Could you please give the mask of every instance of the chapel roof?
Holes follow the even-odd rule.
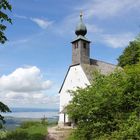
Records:
[[[102,61],[94,59],[90,59],[90,64],[81,64],[82,67],[84,72],[85,72],[86,75],[90,83],[91,81],[92,83],[93,77],[93,73],[94,71],[98,71],[102,74],[106,75],[112,73],[116,67],[116,65],[112,64]]]
[[[90,43],[90,41],[84,36],[80,35],[76,37],[71,43],[74,43],[75,41],[82,40],[86,41]]]
[[[115,69],[116,67],[117,66],[106,62],[94,59],[91,59],[89,55],[88,58],[89,56],[89,60],[88,62],[90,63],[85,64],[87,63],[80,62],[77,64],[71,65],[69,68],[65,77],[62,85],[59,91],[59,93],[60,93],[62,89],[68,74],[71,67],[73,67],[79,65],[81,66],[86,76],[90,83],[92,83],[93,77],[93,72],[97,70],[98,71],[102,74],[106,75],[112,73]],[[82,14],[80,14],[80,21],[77,26],[75,32],[75,34],[78,36],[71,42],[74,43],[76,41],[83,40],[90,43],[90,42],[85,36],[87,32],[87,29],[84,23],[83,22],[82,18]]]
[[[73,67],[79,65],[81,66],[86,76],[90,83],[92,83],[93,79],[93,73],[94,71],[98,71],[102,74],[106,75],[112,73],[115,69],[117,66],[113,64],[112,64],[102,61],[94,59],[90,59],[90,64],[76,64],[69,66],[69,68],[63,82],[61,87],[59,91],[59,93],[60,93],[62,89],[68,74],[71,67]]]

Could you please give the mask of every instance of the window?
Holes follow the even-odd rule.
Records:
[[[78,49],[78,43],[77,41],[74,45],[75,50],[77,47]]]
[[[84,43],[83,46],[86,50],[86,43]]]

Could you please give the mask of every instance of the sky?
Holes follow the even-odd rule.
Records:
[[[130,41],[134,40],[140,32],[140,0],[87,0],[63,0],[59,1],[55,0],[8,0],[12,5],[12,12],[6,12],[12,19],[13,25],[7,24],[6,35],[9,41],[3,45],[0,44],[0,100],[10,107],[23,107],[46,108],[59,108],[59,96],[58,92],[60,88],[66,73],[72,61],[71,41],[76,37],[75,33],[75,29],[79,19],[80,11],[83,11],[83,19],[88,31],[86,36],[91,42],[91,48],[90,57],[96,59],[115,64],[117,64],[117,59],[122,53],[125,47],[127,47]]]

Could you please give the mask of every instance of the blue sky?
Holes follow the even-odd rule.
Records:
[[[5,45],[1,45],[0,50],[0,85],[1,91],[0,96],[0,100],[12,107],[34,107],[57,108],[59,104],[59,99],[58,92],[68,68],[71,63],[71,42],[75,37],[75,28],[79,20],[79,14],[82,9],[84,17],[83,19],[88,31],[87,37],[91,42],[91,58],[102,60],[110,63],[117,64],[117,59],[129,42],[135,38],[140,31],[140,0],[101,0],[82,0],[78,1],[74,0],[63,0],[59,1],[53,0],[26,0],[22,1],[16,0],[14,1],[10,0],[13,8],[11,13],[7,12],[13,20],[13,24],[8,26],[6,33],[9,40]]]

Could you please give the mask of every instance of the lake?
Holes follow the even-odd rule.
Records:
[[[48,118],[58,118],[59,114],[59,110],[57,109],[46,109],[42,108],[44,109],[40,108],[10,108],[12,112],[8,113],[4,113],[1,115],[8,116],[19,118],[43,118],[44,116]]]

